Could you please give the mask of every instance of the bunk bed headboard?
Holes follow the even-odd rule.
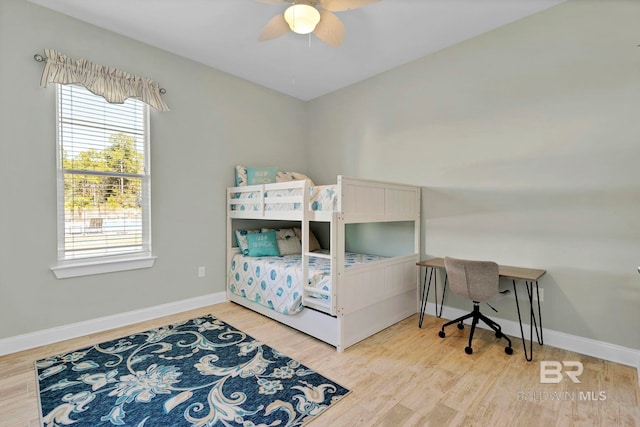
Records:
[[[381,182],[338,176],[338,186],[341,192],[340,209],[346,223],[397,221],[419,221],[420,215],[420,187],[400,184]]]

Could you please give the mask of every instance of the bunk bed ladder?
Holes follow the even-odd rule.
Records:
[[[312,213],[309,209],[309,190],[305,187],[303,207],[307,207],[303,211],[301,223],[302,245],[302,259],[303,279],[305,283],[302,300],[305,307],[313,308],[336,317],[336,300],[334,287],[332,285],[331,290],[324,290],[310,286],[310,263],[312,258],[324,258],[330,260],[331,280],[331,284],[336,283],[335,276],[336,266],[334,254],[332,249],[329,254],[311,252],[309,249],[310,224],[309,219]],[[331,221],[332,228],[334,221]],[[331,236],[334,234],[332,229]]]
[[[332,290],[324,290],[307,285],[304,287],[303,300],[303,305],[307,307],[316,309],[334,316],[336,315],[335,298]],[[303,274],[306,274],[308,284],[310,279],[308,272],[309,270],[309,264],[312,258],[324,258],[331,259],[332,266],[331,269],[333,272],[333,261],[330,254],[320,254],[306,251],[303,255]],[[335,283],[333,279],[331,283]]]

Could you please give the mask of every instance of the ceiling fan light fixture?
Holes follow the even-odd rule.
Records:
[[[313,32],[320,19],[320,13],[316,8],[308,4],[299,3],[289,6],[284,13],[284,18],[292,31],[301,34],[307,34]]]

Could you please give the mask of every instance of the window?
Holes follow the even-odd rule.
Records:
[[[65,277],[140,267],[134,266],[95,271],[90,270],[79,273],[58,273],[70,265],[79,265],[119,263],[136,258],[151,258],[150,219],[150,191],[148,119],[148,105],[142,102],[131,98],[121,104],[111,104],[81,86],[57,84],[58,175],[58,259],[61,265],[53,269],[58,277]]]

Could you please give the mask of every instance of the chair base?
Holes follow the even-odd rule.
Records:
[[[502,333],[500,325],[480,312],[479,303],[474,301],[474,308],[472,312],[444,324],[441,329],[438,335],[444,339],[446,335],[444,331],[445,327],[457,323],[458,325],[458,329],[464,329],[464,325],[463,322],[468,319],[472,319],[471,330],[470,332],[468,346],[464,348],[467,354],[473,354],[472,341],[476,326],[480,320],[481,320],[494,331],[497,338],[503,338],[508,341],[508,345],[505,349],[505,353],[511,355],[513,352],[511,341],[507,336]]]

